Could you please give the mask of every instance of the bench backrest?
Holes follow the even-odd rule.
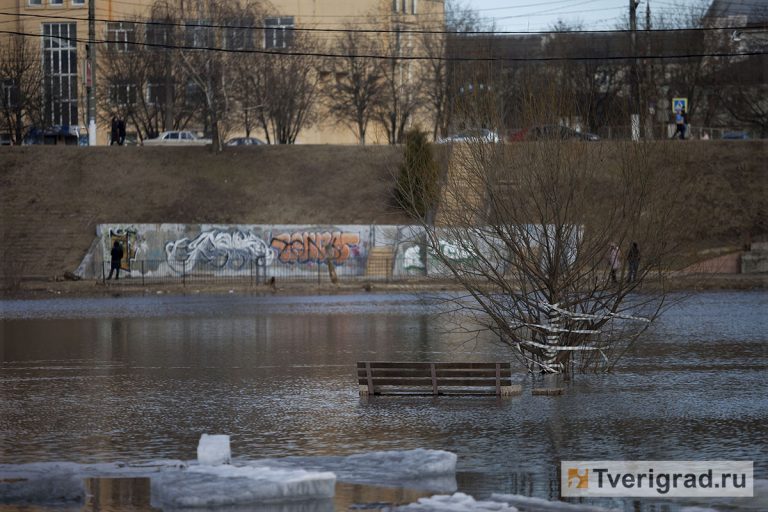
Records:
[[[357,363],[358,382],[361,395],[388,394],[427,394],[431,395],[452,394],[486,394],[502,396],[512,395],[511,362],[470,362],[466,363],[448,362],[371,362],[365,361]]]

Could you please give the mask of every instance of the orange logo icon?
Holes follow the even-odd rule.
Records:
[[[581,474],[578,468],[568,468],[568,488],[587,489],[589,486],[589,470],[585,468]]]

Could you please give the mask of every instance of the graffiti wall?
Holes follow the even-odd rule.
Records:
[[[421,276],[449,276],[449,272],[432,251],[424,246],[424,230],[418,226],[336,225],[332,226],[286,225],[145,224],[105,224],[97,227],[97,236],[88,253],[75,273],[84,278],[100,278],[104,267],[109,270],[110,250],[115,241],[123,245],[122,271],[128,276],[172,277],[192,274],[218,276],[254,275],[284,277],[316,276],[322,272],[328,273],[329,265],[347,276],[381,275],[402,278]],[[485,263],[497,261],[503,273],[505,251],[502,243],[495,244],[489,236],[478,237],[467,231],[466,239],[451,239],[448,230],[439,241],[441,254],[459,264],[471,266],[475,258],[482,258]],[[376,256],[370,256],[374,248]]]
[[[170,276],[184,273],[236,275],[240,273],[252,273],[256,269],[270,269],[269,274],[279,276],[282,269],[291,275],[318,272],[318,266],[344,267],[346,274],[365,273],[369,249],[375,245],[377,234],[380,244],[388,244],[389,228],[363,225],[334,226],[266,225],[109,224],[97,226],[98,254],[90,255],[91,265],[82,265],[77,271],[85,277],[98,277],[100,262],[109,262],[111,245],[116,241],[123,245],[124,253],[121,268],[130,275],[137,272],[154,276]]]

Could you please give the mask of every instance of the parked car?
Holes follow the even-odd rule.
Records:
[[[743,131],[729,131],[722,134],[722,139],[727,140],[748,140],[749,136],[747,132]]]
[[[12,145],[13,141],[12,142],[11,134],[6,132],[7,133],[0,133],[0,146],[8,146]]]
[[[262,145],[266,143],[261,140],[253,137],[239,137],[230,139],[226,142],[226,146],[241,146],[258,145]]]
[[[595,141],[601,139],[597,134],[586,132],[581,132],[566,126],[558,125],[542,125],[524,129],[512,134],[508,139],[513,142],[518,141],[562,140],[574,140]]]
[[[438,138],[436,142],[441,144],[445,143],[466,142],[475,142],[498,143],[501,139],[497,133],[488,129],[472,129],[470,130],[466,130],[450,136]]]
[[[144,145],[177,145],[181,146],[190,145],[201,145],[210,144],[212,140],[197,137],[196,135],[189,131],[167,131],[162,133],[156,138],[144,140]]]
[[[53,126],[48,128],[43,129],[32,127],[26,133],[22,141],[22,145],[54,145],[58,144],[71,145],[78,145],[80,136],[77,127],[61,126]]]

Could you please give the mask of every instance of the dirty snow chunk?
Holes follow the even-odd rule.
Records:
[[[477,501],[472,497],[462,493],[455,493],[452,495],[438,495],[427,498],[421,498],[416,502],[403,507],[399,507],[395,510],[405,512],[517,512],[516,508],[497,501]]]
[[[457,455],[448,451],[420,449],[397,451],[386,451],[363,453],[349,456],[345,458],[345,464],[352,466],[359,465],[378,468],[379,472],[385,471],[394,473],[401,477],[422,477],[430,475],[442,475],[455,473],[456,469]]]
[[[541,498],[518,495],[504,494],[499,494],[493,493],[490,498],[491,500],[521,507],[527,510],[562,512],[609,512],[614,509],[582,504],[577,504],[559,501],[551,501]]]
[[[230,435],[214,435],[202,434],[197,449],[197,456],[198,462],[202,465],[212,465],[229,464],[231,460],[230,439]]]
[[[22,475],[4,475],[0,471],[0,503],[28,504],[39,503],[59,504],[64,503],[82,503],[85,496],[84,482],[81,476],[75,471],[76,467],[68,465],[62,468],[52,464],[54,471],[52,472],[30,468]]]
[[[190,466],[187,471],[163,473],[151,479],[153,505],[172,508],[185,507],[206,507],[241,506],[264,502],[276,502],[294,500],[324,499],[334,497],[336,475],[329,472],[310,472],[299,469],[282,469],[262,467],[202,466]]]

